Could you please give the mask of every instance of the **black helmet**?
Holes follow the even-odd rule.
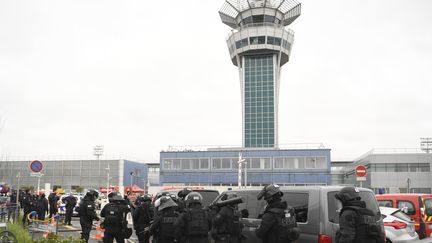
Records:
[[[177,206],[177,204],[173,201],[171,197],[167,196],[163,196],[161,197],[155,201],[155,207],[156,207],[158,211],[162,211],[164,209]]]
[[[177,193],[177,196],[182,199],[184,199],[188,194],[192,192],[192,189],[190,188],[185,188],[183,189]]]
[[[346,202],[355,200],[359,200],[361,199],[360,194],[358,189],[352,186],[348,186],[343,188],[335,195],[336,199],[340,200],[342,203],[346,203]]]
[[[119,192],[112,192],[108,194],[108,196],[109,202],[118,201],[123,201],[124,199]]]
[[[166,196],[170,196],[170,193],[167,191],[162,191],[157,195],[157,199],[159,199],[161,197]]]
[[[148,201],[148,202],[152,201],[152,196],[149,194],[144,194],[146,195],[142,196],[144,202]]]
[[[95,189],[89,189],[86,194],[86,196],[91,197],[95,198],[94,199],[98,198],[99,194]]]
[[[197,192],[192,192],[188,194],[185,199],[187,206],[188,206],[192,203],[197,203],[201,204],[203,198],[201,194]]]
[[[138,206],[143,204],[145,202],[149,202],[153,199],[152,198],[149,194],[145,194],[147,195],[137,197],[137,199],[135,201],[135,205],[139,205]]]
[[[280,189],[280,187],[276,184],[271,184],[266,186],[265,186],[257,196],[257,199],[260,200],[263,198],[267,201],[271,200],[275,198],[279,198],[283,196],[283,194]]]

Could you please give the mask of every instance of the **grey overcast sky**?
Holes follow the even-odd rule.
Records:
[[[240,88],[237,68],[231,64],[225,39],[231,29],[220,21],[218,11],[223,4],[223,0],[144,1],[79,0],[66,1],[2,0],[0,4],[0,149],[1,160],[16,156],[69,155],[91,156],[93,145],[101,144],[105,146],[105,154],[115,155],[121,154],[151,162],[159,161],[159,152],[171,145],[241,145],[241,117]],[[302,15],[289,27],[295,31],[295,40],[290,61],[282,69],[279,130],[281,144],[322,142],[327,148],[332,148],[332,159],[353,159],[373,148],[419,148],[419,138],[432,136],[432,1],[426,0],[303,0]]]

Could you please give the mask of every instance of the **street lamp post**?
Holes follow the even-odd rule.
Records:
[[[110,167],[108,162],[108,167],[106,168],[107,172],[107,189],[106,187],[107,199],[108,197],[109,191],[109,187],[110,173]]]
[[[17,187],[16,202],[16,203],[18,207],[19,198],[20,182],[21,175],[20,170],[16,176],[17,178]]]
[[[99,171],[101,171],[101,165],[100,156],[102,156],[104,148],[104,146],[102,145],[96,145],[95,147],[94,145],[93,151],[93,155],[97,157]],[[99,175],[99,177],[98,182],[100,187],[102,183],[101,182],[101,178],[100,176],[102,175]]]

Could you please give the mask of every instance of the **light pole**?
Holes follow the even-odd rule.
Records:
[[[108,167],[106,168],[107,172],[107,189],[106,187],[107,199],[108,197],[109,191],[109,187],[110,173],[110,169],[109,164],[108,162]]]
[[[130,172],[130,185],[132,188],[132,179],[133,181],[134,172]]]
[[[100,172],[101,171],[101,167],[100,156],[102,156],[104,148],[104,146],[102,145],[96,145],[95,147],[94,145],[93,151],[93,155],[97,157],[98,162],[98,166]],[[99,183],[99,187],[102,184],[100,180],[101,180],[101,177],[99,177],[98,181]]]
[[[18,181],[17,182],[17,192],[16,203],[18,207],[19,198],[20,182],[21,175],[20,170],[16,176]]]

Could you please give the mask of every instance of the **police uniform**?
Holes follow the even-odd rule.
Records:
[[[234,205],[227,205],[220,208],[219,212],[215,216],[213,221],[212,230],[212,236],[216,243],[236,243],[240,242],[241,237],[242,225],[240,221],[240,213]]]
[[[85,240],[85,242],[88,242],[90,236],[90,232],[93,224],[93,220],[99,221],[100,220],[96,213],[96,209],[95,200],[98,197],[98,193],[94,190],[90,190],[84,197],[79,206],[79,211],[81,230],[82,228],[81,238]]]
[[[70,195],[63,199],[63,201],[65,204],[66,211],[65,214],[65,224],[71,225],[72,216],[73,214],[73,210],[76,205],[77,201],[77,198],[72,195]]]
[[[158,213],[155,217],[153,222],[149,228],[149,234],[153,236],[153,243],[171,243],[176,241],[174,224],[177,220],[179,214],[175,211],[177,204],[168,196],[163,196],[156,201],[155,205],[158,209]]]
[[[49,217],[50,219],[53,215],[57,214],[58,210],[57,207],[57,203],[59,199],[59,197],[53,192],[48,196],[49,208],[49,212],[50,212]]]
[[[117,243],[125,243],[125,234],[124,232],[127,227],[126,215],[130,212],[130,207],[124,201],[123,197],[114,193],[116,195],[110,196],[109,194],[109,204],[105,205],[101,212],[101,217],[104,217],[105,219],[103,223],[105,229],[104,234],[104,243],[112,243],[115,238]]]
[[[29,191],[26,191],[22,196],[20,199],[20,203],[22,208],[23,208],[23,218],[22,220],[24,227],[26,224],[28,214],[31,212],[31,193],[30,195]]]
[[[261,239],[263,243],[287,243],[292,242],[298,239],[300,231],[297,227],[294,210],[288,206],[286,202],[281,200],[283,194],[280,190],[278,185],[271,185],[265,186],[258,196],[259,201],[262,197],[268,202],[264,212],[260,226],[257,228],[256,233],[257,237]]]
[[[197,192],[192,192],[187,195],[186,199],[186,203],[187,207],[181,215],[175,225],[176,231],[176,239],[181,242],[192,243],[208,243],[208,233],[211,227],[211,220],[206,210],[201,205],[202,200],[202,196]]]
[[[335,197],[342,202],[343,207],[339,216],[339,223],[340,229],[336,236],[336,243],[384,243],[384,235],[382,231],[381,226],[377,224],[380,216],[366,208],[366,203],[361,200],[358,189],[351,187],[344,187]]]
[[[151,225],[150,224],[150,223],[153,219],[154,213],[153,205],[152,207],[151,201],[151,197],[150,195],[146,195],[143,197],[139,197],[135,202],[137,207],[136,208],[133,212],[132,219],[133,217],[134,227],[135,231],[139,241],[139,243],[149,243],[149,239],[150,235],[148,231],[144,230]]]

